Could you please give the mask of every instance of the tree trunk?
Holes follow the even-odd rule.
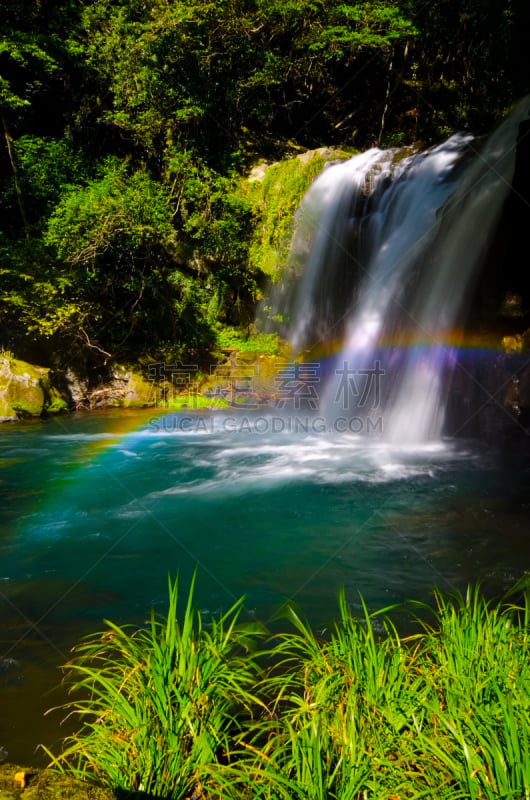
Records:
[[[386,88],[384,105],[381,117],[379,134],[377,140],[377,145],[380,146],[385,128],[386,116],[388,112],[390,103],[391,85],[393,74],[393,68],[394,50],[392,47],[388,69],[387,84]]]
[[[16,194],[26,238],[29,239],[29,224],[26,212],[23,194],[20,183],[18,167],[13,143],[13,139],[9,131],[4,111],[1,111],[1,116],[4,134],[14,179]]]

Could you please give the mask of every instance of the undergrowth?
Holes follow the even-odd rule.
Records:
[[[435,595],[436,607],[408,605],[418,624],[415,634],[401,637],[388,615],[394,607],[354,617],[341,590],[337,623],[321,637],[290,607],[285,612],[293,630],[267,637],[262,626],[240,624],[241,600],[219,619],[206,624],[193,602],[193,582],[182,615],[177,610],[178,582],[169,583],[169,612],[163,617],[152,615],[149,627],[137,629],[108,623],[108,630],[80,645],[66,671],[71,697],[64,709],[80,717],[80,731],[65,740],[63,751],[52,758],[52,767],[111,788],[117,795],[174,800],[288,800],[420,800],[530,799],[530,601],[524,585],[500,600],[487,600],[476,586],[463,595]]]

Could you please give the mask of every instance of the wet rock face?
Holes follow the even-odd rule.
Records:
[[[69,396],[71,404],[76,408],[85,405],[88,392],[89,382],[87,377],[75,371],[70,367],[68,367],[64,374],[64,387]]]
[[[89,376],[87,372],[68,367],[65,371],[53,375],[54,384],[60,385],[61,392],[68,400],[69,406],[74,409],[125,408],[145,407],[152,404],[152,383],[146,380],[138,373],[117,365],[110,368],[105,375]]]
[[[153,384],[145,379],[140,375],[132,371],[116,365],[112,370],[108,380],[93,389],[87,396],[87,403],[90,408],[110,407],[139,408],[152,404],[152,394]]]
[[[452,377],[449,391],[446,418],[445,433],[451,436],[482,439],[485,443],[502,444],[517,440],[530,444],[530,365],[527,353],[493,351],[488,353],[471,352],[460,356]]]

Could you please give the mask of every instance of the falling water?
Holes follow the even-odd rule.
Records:
[[[296,285],[290,300],[290,339],[295,351],[314,350],[323,344],[330,352],[340,344],[323,399],[325,414],[334,417],[346,413],[362,421],[377,408],[381,410],[383,436],[391,441],[421,442],[439,438],[442,432],[447,391],[454,352],[448,344],[467,310],[469,296],[511,188],[519,126],[529,115],[529,100],[521,102],[480,152],[471,136],[459,134],[427,152],[408,155],[394,150],[384,151],[374,148],[343,163],[329,166],[314,182],[300,206],[287,269],[288,279]]]

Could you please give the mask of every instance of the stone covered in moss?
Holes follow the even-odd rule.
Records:
[[[113,800],[114,795],[110,792],[97,787],[82,783],[64,775],[45,770],[21,767],[10,764],[1,764],[0,769],[0,800]]]
[[[349,158],[351,154],[344,151],[327,148],[303,152],[294,157],[270,164],[261,162],[252,169],[246,181],[246,190],[253,204],[258,221],[253,238],[250,251],[250,261],[251,269],[258,269],[271,276],[275,281],[279,279],[286,261],[290,241],[293,218],[302,198],[312,181],[322,170],[327,162]]]
[[[128,378],[124,396],[123,406],[128,407],[145,407],[153,403],[153,383],[148,381],[140,374],[133,372],[127,372]]]
[[[39,417],[45,414],[62,412],[67,409],[68,405],[59,392],[50,382],[49,369],[32,365],[5,355],[0,357],[0,422]]]

